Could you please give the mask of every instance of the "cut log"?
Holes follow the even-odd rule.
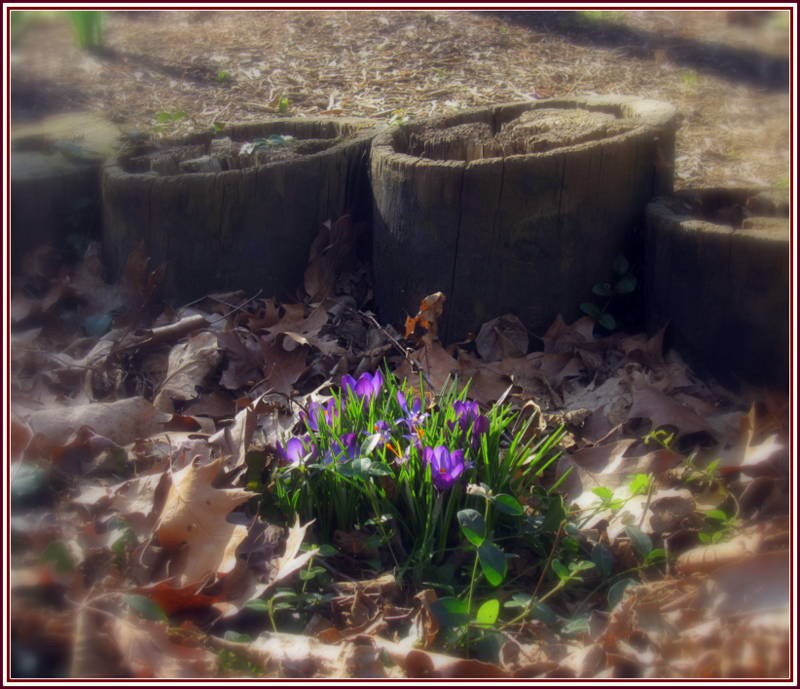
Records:
[[[369,214],[367,160],[370,142],[376,131],[372,120],[341,118],[337,119],[283,119],[230,127],[219,133],[195,135],[143,155],[113,161],[104,168],[102,184],[105,253],[113,272],[119,275],[130,252],[142,241],[154,265],[166,264],[164,296],[174,301],[188,301],[212,291],[242,289],[252,292],[261,289],[268,295],[289,296],[302,281],[310,246],[322,223],[350,212],[356,217]]]
[[[400,324],[405,314],[414,314],[424,295],[442,290],[448,299],[442,333],[445,340],[462,339],[491,317],[512,312],[535,333],[542,333],[559,312],[566,318],[578,317],[580,303],[591,295],[592,284],[605,280],[615,257],[624,250],[635,225],[642,220],[647,201],[672,189],[676,112],[669,104],[615,96],[517,103],[467,111],[435,120],[404,125],[379,134],[373,141],[371,159],[373,201],[375,293],[383,319]]]
[[[646,265],[645,288],[649,327],[655,329],[669,322],[668,342],[682,353],[698,370],[713,373],[727,383],[746,381],[788,390],[789,383],[791,266],[789,200],[788,193],[756,189],[705,189],[683,191],[670,197],[656,199],[647,209]]]
[[[75,112],[49,117],[36,122],[12,127],[10,141],[10,242],[12,271],[18,269],[25,254],[44,243],[50,243],[71,258],[80,256],[87,242],[99,238],[101,223],[99,180],[103,159],[111,154],[119,136],[118,127],[96,115],[84,112]]]

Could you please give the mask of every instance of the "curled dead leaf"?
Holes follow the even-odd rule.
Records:
[[[478,353],[484,361],[497,361],[507,358],[515,358],[524,356],[528,352],[529,341],[527,329],[518,317],[512,314],[507,314],[488,321],[482,325],[476,338],[475,343]]]

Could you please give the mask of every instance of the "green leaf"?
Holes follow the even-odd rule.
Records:
[[[57,574],[65,574],[74,570],[75,566],[75,562],[72,554],[64,543],[60,541],[54,541],[47,545],[41,554],[40,561],[51,565]]]
[[[123,597],[124,602],[132,609],[138,613],[143,618],[156,621],[167,621],[168,617],[162,608],[145,596],[136,594],[128,594]]]
[[[563,496],[558,495],[554,495],[548,502],[545,518],[542,524],[542,530],[546,533],[552,533],[557,531],[560,525],[567,515],[564,506]]]
[[[584,571],[595,569],[596,565],[593,561],[582,560],[578,562],[571,562],[569,565],[569,570],[570,578],[579,578],[575,576]]]
[[[646,557],[654,547],[649,536],[636,527],[632,526],[626,526],[625,531],[633,544],[634,548],[641,557]]]
[[[562,633],[565,635],[581,634],[589,631],[589,616],[582,616],[570,620],[563,628]]]
[[[629,268],[629,263],[626,257],[622,255],[618,255],[615,259],[612,266],[614,271],[617,275],[622,276],[628,272]]]
[[[558,560],[554,559],[551,563],[551,567],[561,581],[565,581],[569,579],[570,575],[566,567]]]
[[[366,437],[361,446],[361,453],[365,455],[371,454],[381,441],[381,435],[377,432]]]
[[[258,598],[260,599],[253,599],[245,603],[243,607],[246,609],[251,610],[258,612],[262,612],[266,613],[269,609],[269,605],[268,601]]]
[[[615,559],[610,549],[605,545],[601,543],[597,543],[593,548],[591,554],[591,559],[605,578],[611,575],[613,571]]]
[[[597,283],[592,287],[592,291],[595,295],[603,297],[610,297],[613,293],[611,284],[607,282],[603,283]]]
[[[617,326],[616,321],[612,314],[608,313],[602,313],[597,319],[598,323],[607,330],[611,331],[615,330]]]
[[[475,623],[480,626],[491,627],[496,621],[498,617],[500,608],[500,602],[496,599],[491,599],[484,602],[479,608],[475,617]]]
[[[705,513],[706,518],[716,521],[723,521],[723,522],[728,520],[728,515],[724,511],[717,509],[712,509]]]
[[[469,542],[477,548],[483,544],[486,538],[487,531],[485,522],[481,514],[476,510],[467,508],[460,510],[457,514],[457,518],[462,532]]]
[[[300,570],[299,574],[299,578],[303,581],[309,581],[313,579],[318,575],[327,571],[322,567],[312,567],[309,569],[304,569]]]
[[[246,482],[261,485],[261,476],[266,463],[266,453],[262,450],[248,450],[245,456],[245,463],[247,468],[246,475]]]
[[[381,476],[390,475],[391,471],[379,462],[375,462],[367,457],[358,457],[350,461],[342,463],[338,465],[339,472],[343,475],[348,477],[365,479],[370,476]]]
[[[545,603],[540,602],[538,599],[534,599],[531,608],[531,617],[548,625],[552,625],[556,623],[558,619],[558,617],[554,611]]]
[[[605,503],[613,499],[614,494],[613,490],[606,487],[601,486],[592,489],[592,493],[596,495]]]
[[[252,637],[248,634],[240,632],[233,630],[228,630],[224,633],[223,637],[226,641],[230,641],[236,643],[249,643],[253,641]]]
[[[499,512],[513,516],[521,516],[524,512],[524,508],[513,496],[506,494],[498,494],[494,499],[495,506]]]
[[[504,603],[504,607],[512,609],[515,608],[522,608],[529,607],[533,601],[532,595],[521,593],[512,594],[512,598]]]
[[[636,290],[637,280],[635,276],[630,274],[624,276],[619,280],[618,280],[614,286],[614,292],[617,294],[629,294]]]
[[[662,548],[655,548],[649,552],[645,558],[644,563],[646,565],[651,565],[661,561],[666,558],[666,551]]]
[[[587,315],[596,320],[600,318],[601,312],[598,306],[593,303],[589,302],[585,302],[580,304],[580,310]]]
[[[647,494],[651,484],[651,478],[646,474],[636,474],[630,481],[629,488],[631,495]]]
[[[479,562],[484,575],[491,586],[495,587],[502,583],[507,573],[507,562],[504,552],[492,543],[488,541],[481,544],[478,550]]]
[[[454,628],[469,624],[470,618],[467,602],[453,597],[444,597],[439,599],[431,604],[431,610],[441,627],[450,628]]]
[[[622,599],[625,591],[628,587],[637,583],[635,579],[628,578],[618,581],[609,588],[607,596],[609,604],[609,608],[612,609],[617,606]]]

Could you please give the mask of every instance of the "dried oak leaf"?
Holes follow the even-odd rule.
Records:
[[[247,534],[247,527],[227,522],[226,516],[237,507],[251,498],[254,493],[240,489],[215,489],[212,484],[220,470],[223,461],[219,459],[209,464],[199,466],[194,462],[172,475],[172,483],[164,506],[154,531],[163,547],[174,552],[185,543],[187,554],[182,569],[176,573],[179,586],[202,582],[213,576],[230,572],[236,564],[236,550]]]
[[[256,428],[257,416],[251,404],[237,413],[231,426],[227,426],[209,437],[208,444],[218,446],[228,455],[232,457],[234,467],[243,466],[246,454]]]
[[[208,375],[215,369],[221,357],[216,333],[204,331],[191,336],[171,349],[169,356],[167,374],[154,400],[154,407],[166,412],[174,412],[174,400],[185,401],[195,399],[198,395],[197,387],[203,384]]]
[[[459,369],[459,363],[437,342],[427,342],[410,356],[419,370],[423,371],[433,388],[439,390],[446,382],[452,373]],[[412,383],[417,376],[409,363],[408,358],[396,369],[396,374],[400,379],[407,378]]]
[[[135,617],[124,618],[120,617],[113,620],[111,631],[124,664],[132,675],[139,678],[206,677],[215,675],[218,663],[217,656],[201,647],[175,643],[166,624]]]
[[[476,338],[475,343],[478,353],[485,362],[497,361],[507,358],[515,358],[524,356],[527,352],[529,344],[529,339],[527,330],[519,318],[512,314],[507,314],[488,321],[482,325]]]
[[[169,415],[161,413],[142,397],[134,397],[111,402],[92,403],[65,407],[53,407],[34,412],[26,420],[34,432],[42,434],[54,442],[66,443],[74,431],[81,426],[88,426],[96,433],[106,437],[120,445],[125,445],[138,439],[147,437],[160,430],[163,422],[169,420]]]
[[[646,383],[636,382],[632,387],[633,400],[628,419],[641,418],[647,418],[651,420],[653,428],[665,426],[676,426],[679,430],[679,435],[683,435],[701,432],[713,433],[712,429],[708,422],[687,406],[682,405],[655,387]]]
[[[438,323],[443,313],[446,296],[441,292],[436,292],[425,297],[421,300],[418,312],[415,317],[407,317],[405,323],[405,337],[408,338],[412,336],[418,327],[434,339],[438,336]]]
[[[263,383],[269,390],[287,395],[293,395],[293,385],[307,369],[307,360],[308,348],[304,346],[297,346],[287,351],[285,338],[283,344],[279,344],[277,340],[270,341],[265,338],[261,338],[260,342],[264,360],[262,365]]]
[[[568,325],[560,314],[541,338],[544,344],[544,353],[574,352],[574,346],[592,342],[593,338],[594,321],[588,317],[583,317]]]

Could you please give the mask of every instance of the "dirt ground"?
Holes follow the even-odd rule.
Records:
[[[12,119],[15,124],[60,111],[93,110],[131,129],[165,136],[212,128],[216,124],[266,119],[281,113],[294,116],[327,115],[369,116],[382,120],[425,117],[464,108],[518,100],[597,93],[641,95],[672,102],[683,116],[677,142],[677,186],[789,186],[791,109],[789,89],[790,33],[789,12],[657,11],[515,11],[243,11],[116,11],[106,13],[103,51],[80,52],[63,17],[51,16],[32,23],[13,40],[10,63]]]

